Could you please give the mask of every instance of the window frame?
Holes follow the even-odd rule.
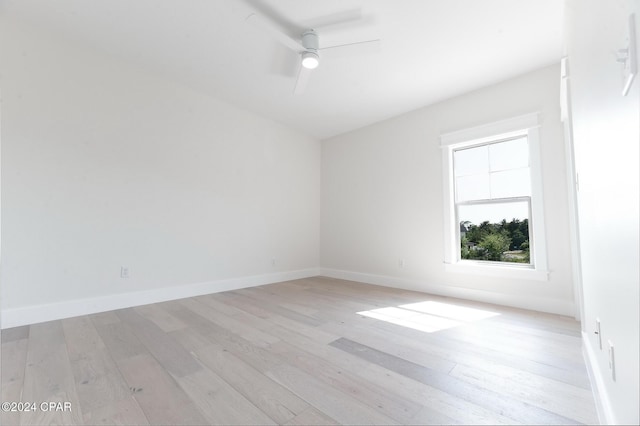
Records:
[[[539,134],[540,121],[538,112],[440,135],[440,145],[442,150],[443,170],[444,218],[444,265],[446,271],[513,278],[547,281],[548,277],[545,232]],[[453,154],[456,150],[500,142],[522,136],[527,136],[529,148],[529,165],[531,176],[531,186],[529,227],[531,264],[504,262],[478,261],[467,259],[460,259],[460,235],[457,206],[455,198],[455,181],[453,159]],[[511,196],[505,200],[512,200]]]

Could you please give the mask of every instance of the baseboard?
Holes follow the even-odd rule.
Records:
[[[519,308],[574,317],[574,305],[572,301],[565,301],[553,299],[511,295],[500,293],[432,283],[427,280],[414,280],[396,277],[371,274],[327,268],[320,268],[320,275],[328,277],[409,290],[424,292],[442,296],[452,297]]]
[[[89,314],[196,296],[317,276],[323,276],[428,293],[444,296],[453,297],[564,315],[573,315],[573,305],[569,302],[528,297],[518,298],[508,295],[459,287],[441,285],[415,280],[327,268],[312,268],[308,269],[220,280],[175,286],[136,292],[130,292],[84,299],[78,299],[56,303],[30,306],[4,310],[1,314],[2,329]]]
[[[596,354],[588,339],[589,336],[583,330],[582,335],[582,343],[583,353],[595,401],[600,424],[607,424],[609,425],[618,424],[615,420],[609,397],[604,384],[604,378],[603,373],[597,361]]]
[[[117,294],[84,299],[79,299],[50,304],[30,306],[20,308],[4,310],[1,314],[1,323],[3,329],[72,317],[161,302],[250,287],[318,276],[320,272],[318,268],[307,269],[220,280],[168,287],[150,290]]]

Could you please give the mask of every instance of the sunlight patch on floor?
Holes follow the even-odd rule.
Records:
[[[400,305],[400,308],[407,309],[454,319],[467,322],[472,321],[476,321],[500,315],[494,312],[460,306],[447,303],[432,301],[426,301],[410,304]]]
[[[426,301],[422,302],[401,305],[397,307],[388,307],[358,312],[357,314],[405,327],[429,333],[452,328],[467,323],[481,320],[493,317],[499,315],[498,313],[472,308],[434,301]]]

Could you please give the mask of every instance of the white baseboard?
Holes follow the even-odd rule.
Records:
[[[589,336],[583,330],[582,335],[582,343],[583,353],[595,401],[600,424],[607,424],[609,425],[618,424],[615,420],[611,404],[604,383],[604,378],[602,370],[597,361],[596,354],[588,338]]]
[[[447,285],[435,284],[426,280],[412,280],[403,278],[324,268],[320,268],[320,275],[328,277],[402,289],[423,292],[443,296],[452,297],[537,311],[569,316],[574,316],[574,305],[572,301],[566,301],[544,298],[537,298],[529,296],[520,296]]]
[[[89,314],[167,301],[291,280],[320,276],[354,281],[471,300],[564,315],[573,315],[573,305],[569,302],[527,297],[520,298],[508,295],[459,287],[434,284],[427,281],[410,280],[401,278],[325,268],[311,268],[309,269],[292,271],[182,285],[143,291],[106,295],[93,298],[73,300],[55,303],[4,310],[1,314],[1,323],[3,329]]]
[[[319,275],[319,268],[307,269],[212,281],[161,288],[150,290],[109,295],[85,299],[79,299],[49,304],[30,306],[4,310],[1,314],[1,323],[3,329],[72,317],[161,302],[250,287],[298,279],[313,277]]]

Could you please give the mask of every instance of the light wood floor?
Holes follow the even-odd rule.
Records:
[[[71,411],[2,412],[2,424],[475,424],[596,424],[597,416],[581,352],[579,324],[570,318],[325,278],[312,278],[9,329],[2,332],[2,401],[40,402],[71,402]]]

